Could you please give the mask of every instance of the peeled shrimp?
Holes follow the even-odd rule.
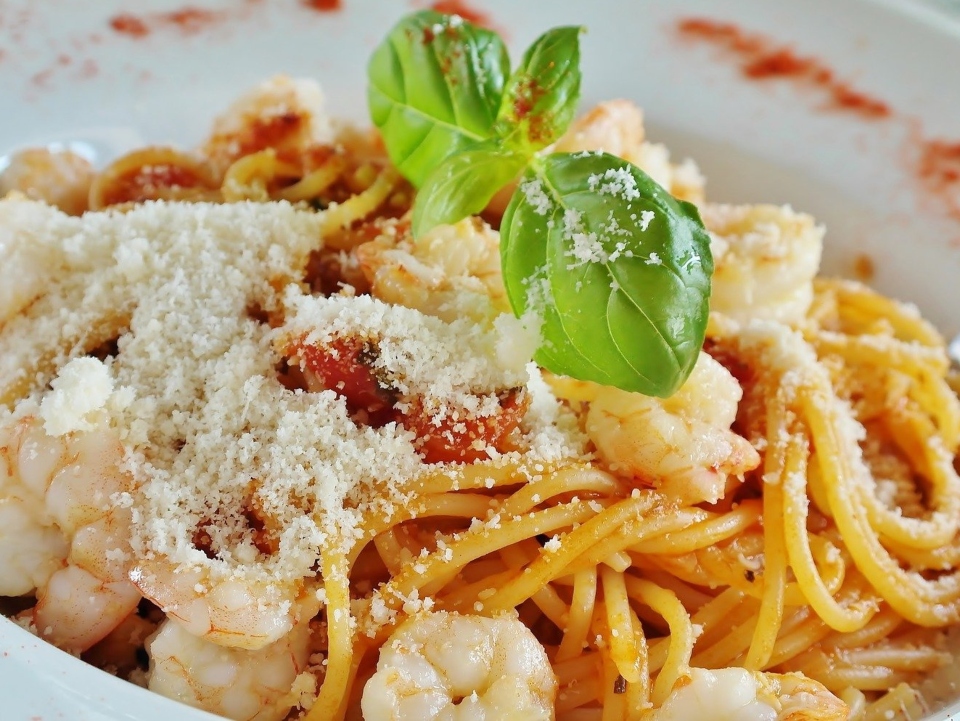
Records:
[[[811,216],[794,212],[791,208],[768,205],[733,205],[705,204],[700,208],[702,218],[712,237],[711,250],[716,264],[712,284],[711,309],[741,322],[756,319],[772,320],[794,325],[804,317],[813,299],[813,279],[819,268],[824,230]]]
[[[509,310],[502,281],[498,234],[476,217],[465,219],[453,225],[442,225],[414,240],[411,233],[400,233],[395,225],[373,240],[359,246],[355,252],[361,268],[371,285],[372,295],[384,301],[416,309],[449,322],[461,317],[468,317],[479,321],[488,320],[497,313]]]
[[[272,148],[282,154],[300,155],[313,145],[327,143],[333,139],[328,117],[323,110],[323,95],[318,84],[312,80],[276,76],[258,85],[236,101],[215,121],[212,134],[200,150],[221,174],[237,159],[267,148]]]
[[[690,159],[678,165],[670,162],[669,152],[664,145],[646,142],[642,110],[633,103],[626,100],[612,100],[597,105],[573,123],[566,133],[554,146],[555,152],[603,151],[620,157],[638,166],[672,194],[681,199],[699,203],[704,199],[704,179],[696,165]]]
[[[756,467],[761,459],[748,441],[731,430],[743,392],[737,381],[721,364],[705,353],[701,353],[692,373],[680,390],[668,399],[659,399],[604,386],[598,388],[587,413],[586,430],[600,457],[614,474],[658,487],[668,495],[686,503],[715,502],[725,495],[728,478],[738,476]]]
[[[780,674],[756,672],[738,668],[730,668],[711,671],[695,668],[690,671],[689,678],[682,679],[663,705],[658,709],[645,712],[642,718],[646,721],[689,721],[693,719],[710,719],[714,721],[846,721],[848,710],[845,704],[819,683],[798,674]]]
[[[101,640],[136,608],[141,596],[127,578],[130,559],[131,479],[119,469],[123,451],[115,434],[106,428],[57,436],[48,435],[38,418],[27,417],[0,430],[0,514],[9,524],[0,535],[0,595],[24,595],[35,591],[38,604],[27,613],[40,636],[66,650],[79,653]]]
[[[287,717],[295,698],[290,692],[293,683],[306,666],[309,654],[310,633],[307,618],[298,624],[286,636],[256,651],[225,648],[195,636],[175,621],[167,619],[145,644],[149,658],[148,689],[186,704],[239,721],[279,721]]]
[[[69,551],[69,544],[63,533],[56,525],[43,499],[50,479],[61,462],[65,449],[60,439],[47,436],[39,424],[30,420],[0,430],[0,534],[0,595],[12,597],[26,595],[47,584],[51,576],[64,565]]]
[[[364,687],[361,705],[365,721],[399,721],[407,719],[447,721],[553,719],[557,682],[543,648],[526,626],[512,616],[490,618],[435,611],[412,617],[398,627],[381,650],[376,672]]]
[[[295,623],[297,610],[296,601],[303,596],[303,581],[273,582],[233,576],[217,577],[208,565],[182,566],[169,559],[158,557],[140,560],[131,572],[131,578],[143,596],[159,606],[169,617],[177,620],[187,632],[204,641],[222,646],[250,650],[262,649],[286,635]]]
[[[89,189],[95,175],[93,167],[88,160],[69,150],[53,150],[45,148],[28,148],[12,155],[6,168],[0,175],[0,198],[13,191],[18,191],[31,199],[44,201],[71,215],[80,215],[87,209]]]

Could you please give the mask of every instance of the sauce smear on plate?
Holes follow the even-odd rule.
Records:
[[[815,57],[798,55],[791,48],[776,44],[770,39],[759,34],[745,32],[735,24],[704,18],[693,17],[680,20],[677,27],[683,37],[706,41],[736,55],[743,75],[752,80],[787,79],[825,94],[828,100],[827,107],[852,113],[869,120],[882,119],[890,116],[892,111],[885,102],[853,88],[846,82],[837,78],[832,70]]]

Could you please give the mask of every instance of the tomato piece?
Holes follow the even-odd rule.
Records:
[[[299,358],[310,385],[335,391],[345,398],[348,409],[355,421],[378,427],[397,421],[416,435],[415,446],[426,463],[470,463],[489,459],[487,449],[492,448],[501,453],[509,451],[509,436],[518,426],[528,406],[528,399],[522,389],[512,389],[500,394],[500,408],[492,416],[460,419],[443,418],[439,421],[425,408],[421,397],[399,399],[392,390],[380,382],[372,365],[376,348],[370,341],[354,337],[339,338],[325,345],[298,344],[293,353]],[[399,411],[395,406],[398,400],[404,400]]]
[[[421,401],[410,403],[402,414],[401,423],[418,437],[415,443],[421,455],[427,463],[470,463],[489,459],[487,448],[491,447],[500,452],[508,451],[508,437],[518,426],[527,408],[528,400],[522,391],[515,389],[502,394],[500,410],[492,416],[454,420],[446,417],[436,424],[434,417],[425,410]]]
[[[305,372],[311,373],[323,388],[335,391],[346,399],[347,407],[352,415],[366,414],[365,423],[378,427],[397,419],[393,407],[395,399],[391,391],[380,384],[369,360],[374,350],[369,342],[359,338],[339,338],[325,346],[303,345],[299,347],[297,353],[302,360]]]

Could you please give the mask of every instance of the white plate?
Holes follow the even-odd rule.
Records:
[[[753,0],[662,2],[627,0],[558,1],[470,0],[506,33],[515,53],[551,24],[587,24],[590,32],[583,38],[584,104],[623,95],[645,106],[651,138],[668,142],[676,156],[692,155],[708,175],[708,195],[716,200],[787,202],[818,217],[827,227],[825,270],[850,274],[861,256],[869,257],[875,269],[874,285],[915,304],[949,336],[960,330],[960,219],[949,216],[944,197],[926,192],[915,171],[921,138],[960,138],[960,4],[955,0],[798,0],[788,3]],[[276,72],[317,77],[324,86],[332,114],[363,121],[365,62],[372,48],[399,15],[424,4],[345,0],[338,12],[319,13],[294,0],[205,2],[203,9],[221,13],[190,35],[174,24],[150,19],[151,34],[138,39],[113,31],[108,20],[131,5],[120,1],[0,0],[0,156],[22,145],[69,142],[101,161],[146,142],[194,143],[203,136],[213,116],[244,89]],[[11,623],[0,621],[0,690],[3,721],[136,719],[144,721],[211,719],[134,688],[37,641]],[[821,60],[855,88],[890,104],[892,117],[868,122],[854,114],[824,110],[822,94],[787,81],[746,82],[732,59],[703,44],[680,41],[675,30],[677,17],[704,16],[731,21]],[[138,17],[184,9],[176,0],[137,2]]]

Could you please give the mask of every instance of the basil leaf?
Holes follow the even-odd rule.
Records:
[[[521,63],[507,82],[497,121],[497,132],[511,143],[527,150],[532,153],[550,144],[560,137],[572,120],[580,95],[581,72],[579,66],[580,57],[579,36],[584,28],[577,26],[552,28],[539,37],[525,53]]]
[[[380,130],[391,161],[410,182],[419,187],[434,168],[447,157],[489,137],[502,99],[505,78],[509,73],[509,60],[506,47],[497,34],[462,21],[459,17],[422,10],[402,19],[375,50],[368,65],[368,104],[373,122]]]
[[[449,158],[430,174],[417,195],[413,211],[412,228],[414,236],[418,237],[439,224],[454,223],[467,216],[477,214],[483,210],[497,191],[516,178],[529,161],[526,156],[514,151],[498,148],[491,143],[484,147],[462,152]]]
[[[676,391],[692,371],[704,338],[713,265],[708,236],[693,205],[675,199],[637,167],[608,153],[553,154],[533,161],[512,198],[501,224],[501,251],[504,282],[515,314],[534,311],[542,318],[542,344],[534,358],[551,371],[664,398]]]

